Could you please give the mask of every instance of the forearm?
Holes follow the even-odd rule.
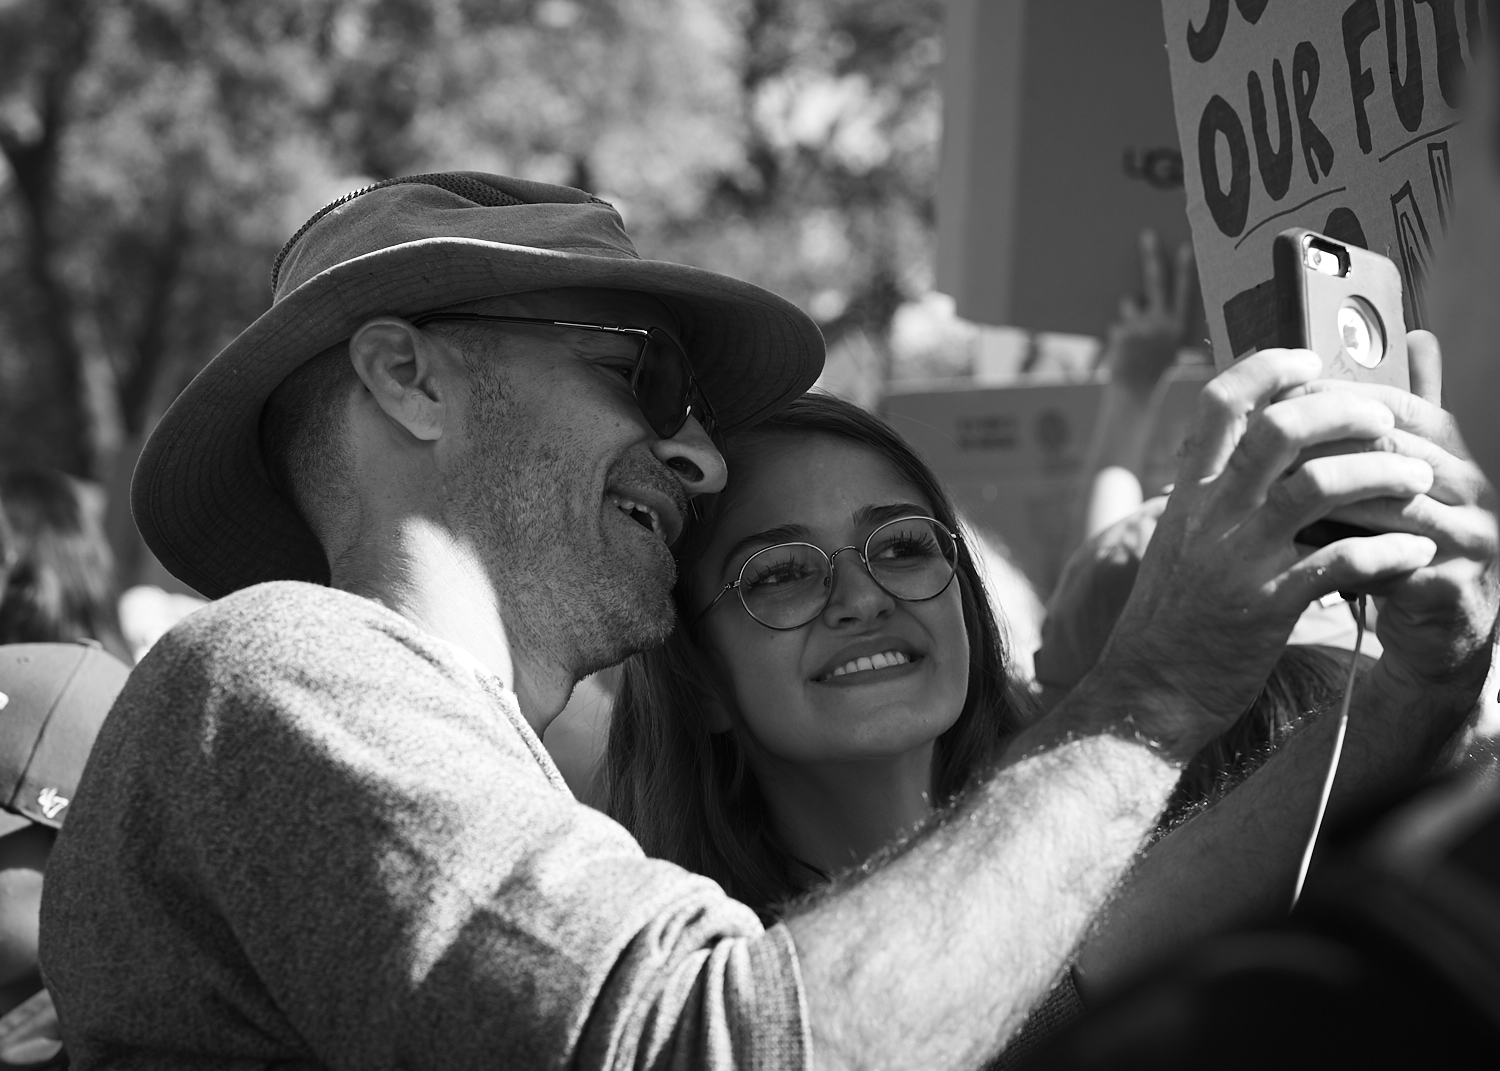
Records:
[[[1176,769],[1144,747],[1107,735],[1094,735],[1033,756],[999,771],[961,807],[886,866],[790,919],[807,994],[817,1067],[872,1067],[976,1068],[999,1049],[1066,965],[1095,912],[1110,893],[1151,828],[1177,777]]]
[[[1096,993],[1142,970],[1198,937],[1286,911],[1322,787],[1338,722],[1332,710],[1294,735],[1262,768],[1213,807],[1178,828],[1143,855],[1080,952],[1077,965],[1087,994]],[[1351,707],[1348,735],[1326,820],[1332,825],[1370,799],[1431,770],[1472,710],[1476,687],[1418,688],[1394,680],[1379,667],[1359,680]]]
[[[1148,420],[1151,408],[1152,390],[1126,385],[1111,383],[1104,390],[1095,432],[1091,439],[1085,475],[1091,477],[1107,466],[1117,466],[1127,469],[1139,477],[1142,473],[1151,430]]]
[[[1078,498],[1073,507],[1074,544],[1091,536],[1138,508],[1142,500],[1141,478],[1149,432],[1150,394],[1112,384],[1105,389],[1095,430],[1086,455]]]

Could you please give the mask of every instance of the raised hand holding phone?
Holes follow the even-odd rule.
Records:
[[[1313,351],[1323,360],[1323,377],[1411,389],[1400,272],[1389,258],[1302,228],[1291,228],[1279,234],[1272,246],[1282,346]],[[1319,548],[1340,539],[1372,535],[1372,531],[1343,521],[1324,518],[1299,531],[1296,542]]]

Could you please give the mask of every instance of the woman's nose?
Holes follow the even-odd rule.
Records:
[[[894,599],[876,583],[863,563],[857,547],[849,546],[835,551],[830,557],[830,583],[833,587],[823,615],[825,622],[832,627],[844,622],[864,620],[880,616],[894,607]],[[840,559],[846,551],[851,553],[841,564]]]

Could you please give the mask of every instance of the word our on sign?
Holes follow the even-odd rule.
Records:
[[[1162,0],[1189,213],[1215,358],[1219,368],[1277,341],[1277,309],[1273,285],[1272,244],[1277,232],[1299,225],[1389,256],[1401,269],[1407,327],[1421,326],[1424,319],[1423,290],[1436,245],[1452,221],[1455,175],[1465,148],[1458,127],[1464,76],[1481,47],[1488,20],[1487,5],[1476,0]]]

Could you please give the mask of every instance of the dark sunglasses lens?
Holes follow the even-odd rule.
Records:
[[[672,338],[661,330],[651,329],[643,348],[634,386],[637,401],[648,422],[656,433],[664,438],[675,436],[686,420],[690,379],[687,357]]]
[[[711,440],[722,447],[717,418],[711,405],[696,382],[692,384],[689,396],[690,415],[697,420]]]
[[[909,601],[920,601],[933,598],[945,590],[955,572],[957,553],[956,543],[943,526],[927,518],[904,518],[884,525],[871,534],[866,552],[871,574],[892,596]]]
[[[773,628],[790,629],[806,623],[816,617],[826,602],[829,578],[828,559],[817,548],[802,544],[784,544],[765,549],[752,556],[741,570],[739,592],[747,611],[759,621]]]

